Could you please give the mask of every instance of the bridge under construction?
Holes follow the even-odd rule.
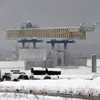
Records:
[[[30,22],[26,23],[20,27],[16,27],[11,29],[9,28],[7,31],[7,39],[15,40],[22,44],[21,49],[19,51],[20,56],[19,54],[20,61],[21,60],[25,60],[29,62],[31,58],[31,61],[35,61],[37,55],[33,55],[37,53],[32,54],[34,53],[31,52],[36,52],[39,50],[37,49],[41,49],[42,52],[43,50],[43,53],[39,54],[41,52],[38,52],[38,56],[40,56],[41,60],[42,61],[47,59],[47,57],[44,57],[44,50],[42,49],[44,48],[37,48],[36,44],[39,43],[43,43],[45,40],[47,45],[50,44],[51,44],[52,52],[53,52],[53,56],[56,55],[61,55],[59,56],[58,57],[59,61],[62,62],[60,65],[66,65],[63,63],[68,61],[67,57],[64,57],[66,56],[64,55],[69,56],[65,54],[67,53],[67,45],[70,43],[77,43],[74,41],[79,40],[85,40],[86,38],[86,32],[90,32],[95,30],[95,25],[87,26],[84,25],[84,24],[77,26],[72,26],[56,27],[44,27],[44,28],[32,25],[32,24],[33,23]],[[58,49],[55,50],[55,44],[63,44],[64,47],[63,50],[58,50],[60,49],[56,50]],[[27,48],[26,50],[26,46],[27,42],[29,44],[33,44],[33,49]],[[57,61],[56,59],[56,64],[54,65],[57,65]],[[31,57],[31,56],[35,56],[36,57]],[[45,56],[47,55],[46,53]],[[55,60],[55,57],[54,58]],[[57,57],[56,58],[57,60]]]

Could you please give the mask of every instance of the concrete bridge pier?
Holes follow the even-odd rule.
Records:
[[[96,68],[97,70],[96,63],[96,55],[94,55],[96,54],[92,55],[92,72],[95,72],[96,74]]]

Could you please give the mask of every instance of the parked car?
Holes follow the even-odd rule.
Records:
[[[23,79],[24,80],[28,80],[29,79],[28,75],[24,72],[11,72],[7,73],[4,73],[3,77],[2,75],[1,81],[5,80],[8,81],[12,80],[13,81],[17,81]]]
[[[27,80],[29,79],[28,75],[24,72],[19,72],[17,73],[12,73],[11,78],[11,79],[15,81],[18,80],[22,79]]]

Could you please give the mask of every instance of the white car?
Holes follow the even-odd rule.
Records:
[[[15,81],[19,79],[29,79],[28,74],[27,76],[25,72],[19,72],[17,73],[11,73],[11,80],[15,80]]]

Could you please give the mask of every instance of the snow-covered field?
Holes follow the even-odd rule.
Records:
[[[97,67],[97,72],[96,73],[92,73],[91,70],[92,70],[91,67],[83,66],[79,66],[78,68],[74,69],[63,69],[62,74],[63,77],[68,78],[72,78],[70,79],[76,78],[87,79],[96,78],[94,77],[99,77],[100,75],[100,67]]]
[[[57,97],[48,96],[36,95],[25,94],[19,93],[21,94],[17,93],[0,93],[0,100],[81,100],[83,99],[78,99],[68,98],[66,99],[67,98]]]
[[[77,94],[81,93],[83,95],[88,95],[92,93],[95,96],[99,94],[100,94],[100,68],[97,68],[97,73],[91,73],[91,69],[90,67],[86,67],[82,66],[77,69],[63,69],[62,76],[59,77],[62,79],[56,80],[21,80],[17,82],[10,81],[6,81],[0,82],[0,91],[3,92],[16,92],[16,90],[20,90],[18,91],[25,93],[29,93],[30,91],[34,91],[33,92],[38,94],[40,93],[44,94],[43,93],[49,94],[54,93],[52,94],[61,93],[66,94],[70,93]],[[8,95],[6,97],[5,95],[5,99],[1,99],[3,96],[2,92],[0,95],[0,98],[1,96],[0,100],[6,100],[7,97],[8,96],[9,96],[9,98],[11,98],[12,99],[7,99],[8,100],[22,100],[24,99],[19,98],[20,96],[19,95],[14,97],[15,94],[12,94],[11,97],[10,96],[10,94],[6,94]],[[55,98],[50,96],[45,96],[46,100],[64,100],[64,98],[58,97],[54,97],[57,99],[53,99]],[[24,100],[32,100],[30,99],[34,97],[35,96],[27,95],[30,97],[28,98],[24,97],[26,98]],[[43,96],[38,96],[41,98],[43,98]],[[72,100],[79,100],[77,99],[71,99]],[[19,99],[14,99],[14,98],[18,98]],[[40,99],[38,100],[43,100],[44,99]],[[71,100],[69,99],[67,99],[67,100]],[[20,95],[22,95],[21,93]],[[39,99],[35,99],[37,100]]]
[[[49,93],[47,94],[53,93],[55,94],[59,92],[60,93],[68,93],[73,92],[73,94],[77,94],[81,92],[82,94],[87,95],[92,92],[93,92],[94,95],[96,95],[100,94],[100,77],[96,78],[93,80],[76,79],[68,79],[52,80],[22,80],[18,82],[11,82],[5,81],[0,83],[0,91],[5,91],[3,92],[7,91],[16,92],[17,88],[20,92],[26,92],[26,93],[30,91],[30,90],[38,94],[39,93],[44,92]]]

